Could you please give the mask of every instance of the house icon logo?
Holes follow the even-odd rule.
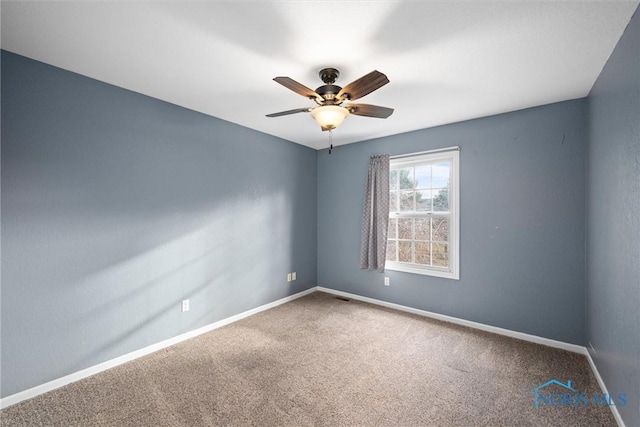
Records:
[[[537,387],[536,387],[529,391],[534,393],[534,403],[535,409],[539,407],[540,399],[541,395],[546,402],[547,400],[542,393],[542,390],[551,385],[554,384],[563,388],[567,390],[575,393],[576,391],[572,386],[571,380],[567,380],[566,384],[559,381],[555,379],[552,379]]]
[[[584,407],[590,404],[594,406],[623,406],[627,404],[627,400],[626,393],[618,393],[617,395],[606,393],[594,393],[590,396],[586,393],[580,393],[575,390],[571,380],[567,380],[566,384],[554,379],[552,379],[530,390],[534,395],[534,405],[537,410],[540,406],[563,407]]]

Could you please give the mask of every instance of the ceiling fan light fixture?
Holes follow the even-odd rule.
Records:
[[[336,105],[325,105],[314,108],[311,112],[311,115],[323,129],[335,129],[340,125],[349,114],[349,110],[347,108]]]

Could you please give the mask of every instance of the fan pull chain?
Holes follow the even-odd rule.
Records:
[[[331,154],[333,148],[332,139],[333,141],[332,134],[332,130],[329,130],[330,142],[330,147],[328,153]]]

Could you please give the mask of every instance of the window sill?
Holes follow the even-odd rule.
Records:
[[[388,270],[405,272],[410,273],[436,277],[450,279],[455,280],[459,280],[459,273],[446,270],[442,270],[431,268],[423,267],[416,265],[406,264],[390,261],[385,262],[385,269]]]

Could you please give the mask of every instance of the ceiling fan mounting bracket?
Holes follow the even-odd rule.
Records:
[[[319,71],[319,76],[323,82],[327,85],[332,85],[336,81],[340,74],[338,69],[333,68],[325,68]]]

